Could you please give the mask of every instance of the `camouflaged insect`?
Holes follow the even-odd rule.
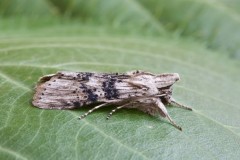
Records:
[[[160,115],[167,118],[171,123],[174,126],[180,130],[183,130],[170,117],[164,105],[165,104],[172,104],[172,105],[190,110],[192,109],[176,102],[172,97],[172,85],[181,78],[177,73],[168,73],[156,75],[148,72],[140,71],[132,71],[125,73],[100,73],[78,72],[61,71],[55,74],[48,75],[41,77],[36,87],[36,92],[33,98],[33,105],[40,108],[47,109],[70,109],[79,108],[91,104],[95,104],[97,105],[79,118],[81,119],[87,116],[88,114],[101,107],[109,105],[116,105],[117,107],[111,111],[107,117],[107,120],[117,110],[123,108],[135,108],[151,115]]]

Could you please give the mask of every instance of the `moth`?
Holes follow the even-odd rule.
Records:
[[[78,118],[82,119],[95,110],[102,107],[110,105],[114,105],[117,107],[108,114],[107,119],[111,117],[113,113],[122,108],[134,108],[154,116],[159,115],[168,119],[171,124],[178,129],[181,130],[183,129],[175,123],[168,113],[165,105],[169,104],[189,110],[193,110],[191,108],[176,102],[172,96],[172,87],[174,83],[180,79],[179,74],[173,73],[155,74],[148,72],[136,70],[124,73],[101,73],[79,72],[60,71],[55,74],[48,75],[41,77],[35,89],[35,93],[33,99],[32,104],[37,107],[45,109],[69,109],[80,108],[92,104],[96,106]]]

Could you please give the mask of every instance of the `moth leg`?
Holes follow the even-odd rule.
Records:
[[[97,106],[95,106],[95,107],[91,109],[87,112],[79,117],[80,120],[86,117],[87,115],[91,113],[95,110],[104,106],[108,105],[110,103],[105,103],[101,104]]]
[[[192,108],[189,107],[184,105],[177,102],[172,98],[171,98],[167,100],[170,104],[176,107],[182,108],[185,109],[192,111]]]
[[[182,128],[175,123],[173,119],[172,119],[168,113],[166,108],[162,102],[158,99],[156,99],[156,105],[159,107],[163,114],[163,116],[167,118],[173,126],[181,131],[182,131]]]
[[[108,120],[112,115],[113,113],[120,109],[125,107],[130,104],[132,103],[127,103],[121,106],[119,106],[112,110],[108,115],[106,119]]]

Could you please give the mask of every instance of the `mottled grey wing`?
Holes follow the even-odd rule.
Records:
[[[88,82],[90,77],[94,76],[94,73],[80,72],[58,72],[57,74],[49,75],[45,76],[40,79],[38,84],[36,87],[36,92],[33,98],[33,105],[40,108],[49,109],[71,109],[80,107],[87,104],[90,104],[97,101],[98,97],[98,95],[94,93],[97,89],[97,88],[89,86],[86,86],[85,83]]]
[[[78,72],[58,72],[57,74],[49,75],[45,76],[40,79],[38,84],[36,87],[36,92],[33,98],[33,105],[40,108],[49,109],[69,109],[78,108],[85,105],[92,104],[98,102],[108,102],[112,100],[117,99],[126,98],[126,94],[124,90],[129,88],[128,83],[122,82],[126,79],[129,79],[129,75],[110,74],[100,73]],[[130,89],[132,93],[135,91]]]

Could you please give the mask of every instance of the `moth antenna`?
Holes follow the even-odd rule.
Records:
[[[79,117],[80,120],[84,118],[95,110],[104,106],[108,105],[108,103],[103,103],[103,104],[96,106],[95,107],[91,109],[87,112]]]
[[[121,106],[119,106],[114,109],[110,112],[106,118],[107,120],[111,117],[113,113],[122,108],[123,108],[128,105],[132,103],[128,103],[126,104],[125,104]]]
[[[192,111],[192,108],[184,105],[177,102],[172,98],[170,98],[168,102],[172,105],[175,105],[173,106],[181,108]]]

